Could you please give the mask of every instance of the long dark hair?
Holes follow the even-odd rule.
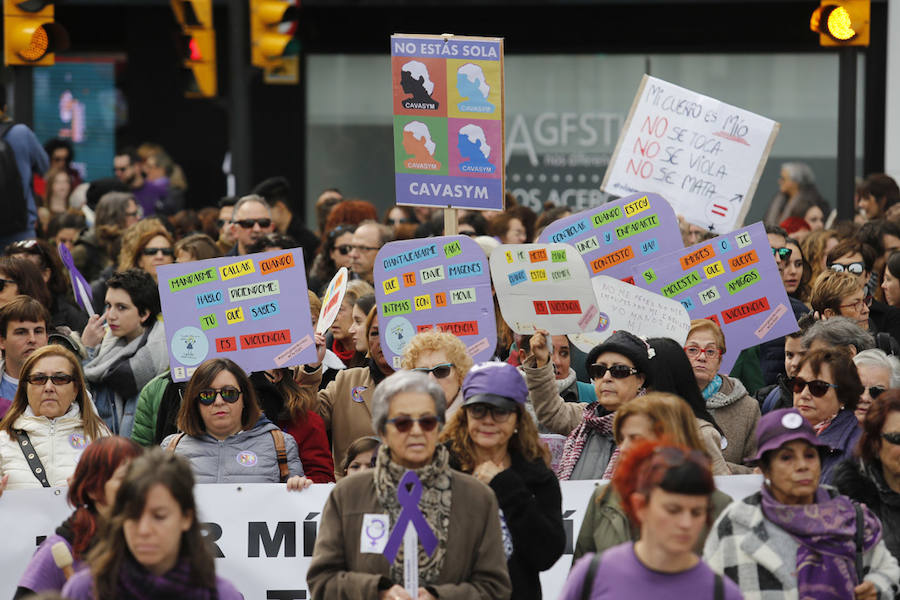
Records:
[[[675,394],[687,402],[696,417],[710,423],[721,433],[723,432],[707,409],[694,374],[691,364],[682,346],[670,338],[651,338],[647,341],[655,351],[655,357],[650,360],[650,379],[653,391],[664,392]]]

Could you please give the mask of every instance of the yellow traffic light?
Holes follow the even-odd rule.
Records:
[[[250,0],[250,21],[251,65],[269,70],[278,66],[282,57],[289,53],[287,46],[293,40],[298,14],[297,4],[291,0]]]
[[[820,34],[820,46],[868,46],[870,38],[870,0],[821,0],[820,7],[815,10],[810,21],[810,29]]]
[[[211,0],[171,0],[171,5],[176,18],[180,23],[183,34],[183,66],[187,80],[187,87],[185,93],[186,97],[215,97],[217,93],[217,70],[215,43],[215,32],[213,27],[212,6]]]
[[[4,61],[6,65],[50,66],[55,63],[54,52],[68,48],[69,38],[65,29],[54,21],[54,11],[53,0],[4,0]]]

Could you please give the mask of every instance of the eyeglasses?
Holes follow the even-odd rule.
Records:
[[[390,218],[386,220],[386,224],[390,226],[394,226],[400,224],[410,224],[415,222],[409,218],[393,219]]]
[[[780,260],[784,261],[789,259],[792,254],[792,249],[785,247],[781,247],[779,248],[772,248],[773,256]]]
[[[207,406],[212,404],[215,402],[217,395],[221,395],[222,399],[227,403],[232,404],[238,400],[241,394],[241,390],[228,386],[219,389],[209,388],[201,390],[198,394],[197,398],[199,402]]]
[[[884,440],[893,445],[900,445],[900,432],[888,432],[886,433],[882,433],[881,436]]]
[[[434,430],[437,426],[439,422],[439,418],[434,415],[427,415],[419,418],[414,418],[407,416],[402,416],[387,420],[387,423],[391,424],[401,433],[406,433],[410,431],[414,423],[418,423],[423,432],[429,432]]]
[[[119,173],[117,172],[122,172],[126,171],[129,167],[114,167],[114,172]]]
[[[365,251],[376,251],[382,249],[379,247],[374,247],[359,245],[351,245],[350,248],[360,252]]]
[[[864,298],[848,304],[840,305],[840,308],[853,308],[858,311],[861,310],[862,306],[870,307],[873,301],[873,297],[870,295],[866,295]]]
[[[0,292],[2,292],[6,285],[9,284],[17,284],[17,282],[13,280],[5,279],[0,278]]]
[[[828,267],[832,270],[838,272],[842,272],[846,271],[850,273],[855,275],[859,275],[863,273],[865,269],[865,266],[863,262],[854,262],[846,265],[838,263],[833,263]]]
[[[336,250],[343,256],[349,255],[352,249],[352,245],[339,245],[341,246],[336,246],[335,249]]]
[[[821,380],[817,380],[807,381],[799,377],[795,377],[790,380],[790,386],[794,394],[800,394],[806,386],[813,397],[821,397],[825,395],[831,387],[837,390],[838,386]]]
[[[271,225],[272,221],[270,218],[261,218],[259,219],[244,219],[232,221],[232,222],[237,224],[241,227],[245,229],[249,229],[253,228],[256,223],[263,229],[267,228]]]
[[[692,359],[698,357],[702,354],[705,354],[707,360],[714,360],[718,357],[720,353],[719,349],[714,347],[706,348],[701,348],[700,346],[686,346],[684,350],[688,357]]]
[[[884,386],[870,386],[868,390],[870,398],[875,399],[881,394],[887,390]]]
[[[603,378],[608,370],[612,378],[619,379],[623,379],[640,372],[638,369],[620,364],[616,364],[608,367],[602,364],[593,364],[588,366],[588,371],[590,378],[594,380]]]
[[[472,418],[478,420],[484,419],[489,412],[492,420],[498,423],[506,422],[510,415],[516,411],[482,403],[479,403],[465,406],[468,415]]]
[[[161,253],[165,256],[173,256],[174,252],[172,248],[164,247],[145,247],[142,251],[143,256],[153,256],[157,254],[157,253]]]
[[[26,379],[29,384],[40,386],[46,385],[48,379],[53,385],[57,386],[66,385],[74,381],[74,377],[71,375],[63,373],[59,373],[51,375],[40,373],[29,375]]]
[[[437,379],[444,379],[450,375],[453,365],[450,363],[443,363],[430,368],[414,368],[413,370],[427,375],[432,374]]]

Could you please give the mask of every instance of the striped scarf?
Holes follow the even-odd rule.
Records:
[[[608,414],[601,416],[597,416],[597,410],[600,406],[599,401],[584,405],[582,421],[569,435],[565,442],[562,456],[557,467],[556,473],[559,480],[568,480],[571,476],[583,450],[589,436],[593,434],[612,437],[612,425],[614,414]]]

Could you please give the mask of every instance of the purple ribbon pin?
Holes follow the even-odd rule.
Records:
[[[76,267],[72,256],[65,244],[61,243],[58,246],[58,252],[62,261],[69,272],[73,288],[75,298],[79,305],[90,315],[95,314],[92,303],[92,292],[89,284],[80,273]]]
[[[422,494],[422,484],[415,472],[408,469],[401,480],[397,490],[397,498],[402,508],[401,512],[388,540],[383,553],[390,563],[394,562],[403,539],[408,523],[412,523],[418,535],[420,541],[427,554],[431,557],[437,546],[438,540],[419,509],[418,504]]]

